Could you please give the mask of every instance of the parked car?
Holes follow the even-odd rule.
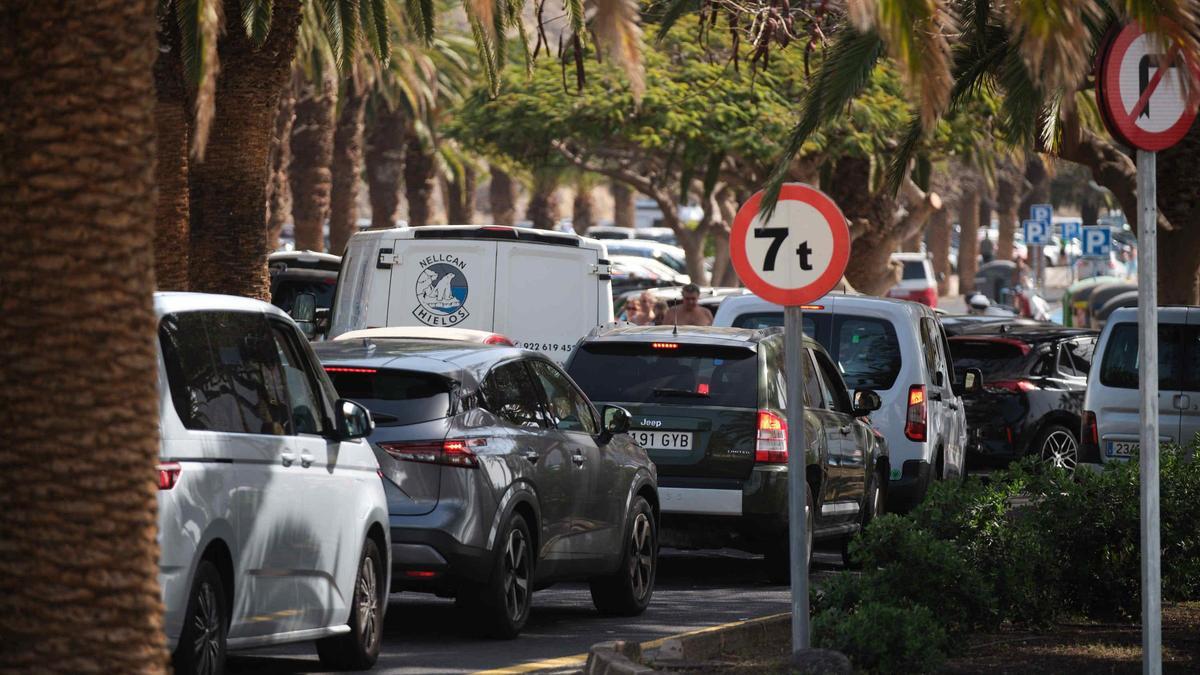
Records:
[[[279,308],[251,299],[186,293],[159,293],[153,298],[158,319],[161,441],[158,469],[159,582],[164,606],[164,628],[177,673],[221,673],[227,650],[315,639],[323,666],[336,670],[369,668],[377,660],[387,599],[390,547],[386,496],[377,475],[380,466],[364,437],[373,425],[366,408],[338,396],[297,327]]]
[[[632,240],[617,240],[607,243],[607,249],[610,255],[617,256],[636,256],[649,258],[668,266],[680,275],[687,275],[686,255],[683,249],[679,247],[650,240],[634,239]]]
[[[1080,279],[1101,276],[1112,276],[1122,278],[1128,277],[1126,265],[1118,260],[1115,252],[1111,252],[1105,257],[1081,257],[1074,262],[1073,272],[1075,278]]]
[[[725,298],[744,293],[745,289],[738,287],[701,287],[698,304],[715,315],[718,307]],[[674,307],[682,302],[682,286],[669,286],[647,289],[655,300],[665,302],[669,308]],[[631,297],[641,294],[642,291],[628,291],[616,297],[614,303],[619,316],[622,312],[624,307]]]
[[[936,307],[938,298],[938,283],[930,260],[924,253],[892,253],[891,261],[900,265],[902,269],[901,281],[887,292],[888,297],[917,302],[932,307]]]
[[[1081,432],[1081,462],[1098,463],[1126,460],[1140,448],[1140,431],[1144,422],[1139,396],[1139,362],[1137,308],[1122,308],[1113,312],[1100,335],[1096,350],[1096,365],[1087,383]],[[1159,433],[1161,442],[1188,444],[1200,430],[1200,307],[1158,307]]]
[[[765,554],[772,579],[786,582],[789,568],[786,396],[783,332],[688,326],[660,326],[601,329],[581,342],[568,364],[568,371],[593,400],[626,408],[632,413],[631,433],[658,467],[664,545],[688,548],[736,547]],[[848,538],[882,510],[889,467],[886,442],[861,418],[879,405],[878,395],[864,389],[852,400],[836,367],[816,341],[804,339],[810,377],[805,382],[806,465],[809,491],[807,552],[811,555],[813,539]]]
[[[271,269],[270,274],[271,303],[288,313],[292,313],[300,296],[311,295],[313,299],[314,309],[329,310],[333,302],[338,276],[338,272],[321,269],[307,268],[290,268],[286,269]]]
[[[957,381],[945,336],[934,311],[923,304],[879,298],[831,293],[804,309],[804,333],[815,338],[833,359],[851,391],[872,390],[879,394],[883,405],[869,416],[873,424],[886,438],[890,457],[889,510],[904,511],[922,501],[931,481],[959,477],[965,472],[966,421],[960,394],[978,385],[979,372]],[[783,308],[750,294],[726,299],[718,310],[714,325],[753,328],[782,324]]]
[[[341,256],[305,250],[301,251],[291,251],[279,251],[272,253],[268,256],[268,269],[272,272],[287,269],[313,269],[331,271],[336,273],[340,270]]]
[[[595,225],[588,229],[584,236],[594,239],[601,240],[627,240],[636,238],[638,231],[634,228],[611,225]]]
[[[969,434],[967,458],[969,468],[1000,468],[1031,454],[1050,464],[1073,472],[1078,462],[1078,433],[1085,390],[1097,336],[1095,331],[1051,325],[1018,325],[1004,323],[978,325],[948,339],[955,368],[977,368],[982,374],[983,390],[964,398]]]
[[[353,340],[408,339],[461,341],[495,345],[514,346],[511,340],[498,333],[458,328],[441,328],[425,326],[410,326],[406,327],[373,328],[351,331],[339,335],[335,340],[340,341]]]
[[[595,327],[614,320],[609,262],[604,243],[566,233],[501,226],[433,226],[360,232],[349,241],[333,306],[329,337],[333,338],[347,331],[371,327],[422,326],[466,328],[504,334],[519,346],[544,352],[557,361],[564,361],[577,341]]]
[[[1014,313],[998,314],[982,315],[975,314],[961,315],[940,315],[938,319],[946,335],[950,338],[971,330],[978,326],[986,324],[998,328],[1002,325],[1009,326],[1045,326],[1049,323],[1018,317]]]
[[[632,292],[638,292],[648,289],[668,287],[678,287],[686,283],[687,275],[679,275],[673,270],[650,259],[631,256],[613,256],[610,260],[610,274],[612,291],[615,297]]]
[[[659,504],[654,465],[628,435],[629,413],[606,405],[598,412],[558,366],[541,354],[508,347],[429,340],[358,340],[324,342],[316,348],[339,393],[370,408],[378,423],[369,438],[383,472],[393,543],[392,589],[453,595],[494,637],[515,638],[528,618],[534,590],[562,580],[588,580],[596,608],[605,613],[639,615],[651,601],[657,567]]]

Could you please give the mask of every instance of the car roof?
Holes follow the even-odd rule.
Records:
[[[1185,305],[1159,305],[1157,314],[1160,322],[1165,321],[1172,323],[1180,323],[1185,322],[1189,310],[1200,310],[1200,307]],[[1138,307],[1125,307],[1116,309],[1108,318],[1106,326],[1122,322],[1137,322]]]
[[[617,326],[597,329],[582,341],[588,344],[603,343],[641,343],[666,342],[696,345],[727,346],[754,346],[765,339],[781,335],[781,329],[752,329],[706,326],[681,325],[677,326],[670,325],[650,326],[621,325]],[[807,346],[816,347],[817,343],[806,335],[804,341]]]
[[[549,361],[539,353],[506,346],[488,345],[473,342],[425,339],[363,339],[313,343],[314,350],[325,366],[338,365],[369,368],[407,370],[437,374],[459,381],[465,385],[480,382],[494,364],[514,358],[534,358]]]
[[[1031,343],[1043,342],[1082,336],[1098,336],[1099,330],[1079,327],[1067,327],[1051,323],[1041,323],[1033,325],[1022,323],[996,322],[985,322],[971,325],[965,325],[949,340],[968,341],[973,338],[982,338],[1001,337]]]
[[[813,302],[811,306],[821,306],[819,310],[804,310],[818,312],[829,311],[829,305],[834,305],[835,312],[851,311],[858,309],[888,309],[915,315],[924,315],[935,316],[932,310],[923,304],[897,299],[844,293],[834,291]],[[741,313],[753,311],[766,312],[770,311],[783,312],[783,307],[746,291],[744,295],[727,297],[722,304],[722,308],[729,306],[731,311]]]
[[[361,329],[346,332],[334,338],[334,341],[356,340],[361,339],[383,339],[387,340],[406,339],[420,339],[425,340],[482,342],[486,339],[500,334],[489,331],[452,327],[412,326],[400,326],[398,327],[384,327]]]
[[[272,315],[291,321],[287,314],[274,305],[258,300],[239,296],[184,292],[155,292],[153,298],[155,312],[160,317],[168,314],[195,311],[225,311],[263,313]]]

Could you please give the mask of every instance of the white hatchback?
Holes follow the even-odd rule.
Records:
[[[220,673],[228,650],[315,639],[323,664],[334,669],[369,669],[378,654],[390,572],[387,504],[375,454],[362,438],[374,428],[368,411],[356,403],[340,399],[293,321],[273,305],[238,297],[162,292],[153,298],[158,318],[161,446],[158,468],[159,579],[165,608],[165,629],[177,673]]]

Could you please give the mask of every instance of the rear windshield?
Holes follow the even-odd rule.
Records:
[[[1100,379],[1103,385],[1116,388],[1137,389],[1139,385],[1138,370],[1138,326],[1134,323],[1123,323],[1114,326],[1105,350],[1101,367]],[[1160,324],[1158,328],[1158,364],[1160,389],[1178,390],[1184,388],[1184,379],[1181,369],[1185,326],[1173,324]],[[1194,383],[1200,373],[1193,372],[1191,378]]]
[[[902,280],[925,280],[927,277],[923,261],[903,261]]]
[[[606,402],[687,404],[757,409],[759,376],[757,354],[753,349],[681,344],[668,348],[656,348],[649,344],[612,344],[597,343],[584,346],[572,359],[568,372],[592,400]]]
[[[977,368],[982,372],[985,382],[1006,377],[1018,377],[1026,374],[1028,367],[1026,355],[1018,345],[992,341],[951,339],[949,343],[954,366],[956,372],[965,368]]]
[[[381,426],[413,424],[443,418],[451,413],[451,382],[438,376],[411,371],[391,370],[353,369],[340,370],[341,366],[327,366],[327,372],[339,394],[342,398],[351,399],[367,407],[371,412],[376,424]]]

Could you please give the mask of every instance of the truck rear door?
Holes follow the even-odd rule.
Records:
[[[386,326],[415,326],[454,327],[490,331],[494,331],[494,312],[496,281],[496,242],[463,238],[431,239],[400,239],[396,241],[393,262],[390,269],[390,291]]]
[[[508,336],[519,347],[540,351],[558,363],[564,363],[577,341],[597,325],[599,298],[596,288],[600,281],[597,274],[598,254],[596,250],[566,245],[502,242],[496,245],[494,326],[490,329]]]

